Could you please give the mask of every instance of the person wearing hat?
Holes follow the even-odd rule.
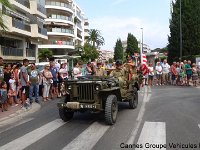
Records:
[[[97,76],[106,76],[107,75],[106,71],[102,66],[102,62],[98,61],[97,64],[97,66],[95,74]]]
[[[127,84],[126,70],[125,69],[123,65],[121,60],[117,60],[115,64],[116,65],[116,69],[113,70],[110,74],[111,77],[114,77],[118,79],[121,93],[122,96],[125,96],[126,94],[126,90],[128,85]]]
[[[50,66],[51,65],[47,64],[44,66],[43,77],[43,84],[44,88],[43,93],[43,101],[45,101],[49,100],[48,97],[49,97],[49,93],[51,85],[51,84],[53,77],[52,73],[50,71]]]

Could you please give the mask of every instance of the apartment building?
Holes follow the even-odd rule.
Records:
[[[44,5],[45,0],[10,0],[10,2],[13,6],[14,9],[10,9],[6,8],[2,5],[0,5],[0,11],[2,11],[3,15],[4,22],[8,28],[7,31],[2,31],[0,28],[0,55],[4,58],[5,62],[20,62],[25,58],[29,59],[32,62],[37,62],[38,58],[38,44],[44,41],[47,41],[48,37],[47,34],[47,30],[43,27],[44,21],[46,17],[46,11]]]
[[[114,52],[113,51],[105,50],[101,50],[97,51],[99,52],[99,58],[98,59],[102,61],[108,61],[109,59],[113,59],[114,57]]]
[[[47,17],[45,20],[45,28],[47,28],[48,41],[44,41],[41,46],[40,44],[38,48],[47,48],[52,51],[54,56],[56,57],[63,56],[67,55],[76,51],[75,46],[76,45],[83,45],[85,40],[84,29],[85,25],[89,25],[88,21],[84,20],[84,15],[82,11],[78,5],[72,0],[46,0],[45,8],[46,8],[47,13]]]

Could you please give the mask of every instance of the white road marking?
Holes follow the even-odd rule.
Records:
[[[60,127],[66,123],[64,122],[60,119],[57,119],[53,121],[48,123],[48,124],[43,125],[42,127],[38,128],[37,129],[30,132],[21,137],[10,142],[6,144],[1,147],[0,148],[2,150],[21,150],[36,142],[37,141],[47,135]]]
[[[96,122],[95,122],[91,125],[85,130],[77,137],[67,145],[62,149],[64,150],[91,150],[94,146],[104,134],[109,128],[110,126],[103,125]]]
[[[198,124],[199,129],[200,128],[200,124]]]
[[[145,122],[145,123],[142,130],[138,141],[137,144],[140,144],[144,147],[142,148],[137,148],[134,150],[147,150],[145,149],[152,150],[158,150],[163,149],[161,150],[166,150],[166,126],[165,122]],[[163,148],[158,148],[154,146],[158,145]]]
[[[7,128],[1,131],[0,130],[0,134],[13,128],[28,122],[34,119],[35,118],[29,118],[27,119],[26,119],[22,121],[21,121],[18,123],[14,125],[10,126]]]
[[[135,140],[135,138],[136,136],[142,121],[143,115],[144,117],[146,103],[148,102],[151,96],[151,94],[148,94],[147,96],[147,88],[145,85],[144,90],[145,94],[144,95],[141,107],[137,118],[136,121],[134,128],[133,127],[132,131],[129,136],[128,140],[125,142],[128,144],[133,144]]]

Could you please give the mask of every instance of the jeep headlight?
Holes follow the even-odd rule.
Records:
[[[100,90],[100,86],[98,85],[96,85],[95,89],[96,91]]]
[[[71,90],[72,88],[72,86],[70,84],[68,87],[68,90]]]

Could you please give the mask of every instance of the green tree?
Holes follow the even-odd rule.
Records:
[[[39,49],[38,52],[38,58],[42,61],[47,61],[47,59],[51,58],[53,55],[52,51],[46,48],[42,48],[44,49]]]
[[[104,39],[101,35],[100,31],[96,29],[90,29],[89,32],[89,37],[87,38],[87,42],[92,44],[93,47],[97,47],[98,48],[100,46],[104,45],[105,43]]]
[[[3,19],[3,15],[1,9],[0,12],[0,28],[4,30],[4,31],[7,30],[7,25],[6,27],[5,23]],[[3,6],[8,8],[13,9],[12,5],[10,4],[9,0],[0,0],[0,2],[2,5]]]
[[[99,57],[99,53],[96,48],[91,45],[92,44],[86,43],[85,43],[83,47],[83,53],[81,57],[84,62],[86,62],[93,59],[97,59]]]
[[[123,48],[122,44],[121,39],[118,39],[115,46],[114,51],[114,60],[117,61],[115,60],[119,59],[123,60],[123,54],[124,56],[123,52]]]
[[[196,55],[200,54],[200,25],[199,27],[200,21],[200,1],[186,0],[177,0],[174,2],[172,2],[172,7],[170,23],[170,35],[168,38],[169,43],[168,46],[168,52],[169,50],[168,57],[170,63],[174,60],[179,60],[180,54],[180,1],[182,6],[181,8],[182,16],[181,14],[182,32],[182,52],[183,56],[187,56]]]
[[[129,33],[128,32],[127,42],[127,46],[126,51],[127,55],[131,55],[129,56],[134,55],[135,52],[139,52],[138,43],[137,39],[136,38],[133,34]]]

